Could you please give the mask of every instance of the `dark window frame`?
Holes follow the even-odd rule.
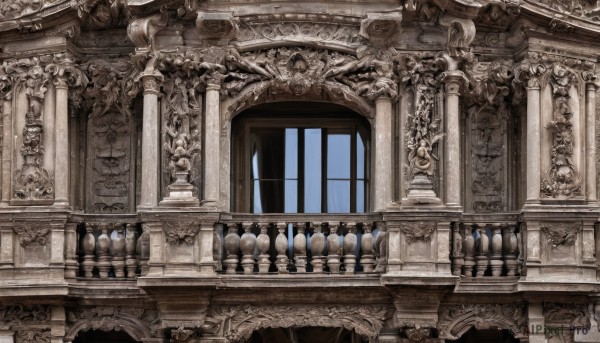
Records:
[[[252,109],[235,117],[232,123],[232,167],[231,176],[232,188],[232,207],[236,212],[253,213],[252,195],[252,147],[250,143],[250,130],[255,129],[267,129],[298,128],[298,168],[297,197],[298,205],[296,213],[305,213],[304,202],[304,135],[299,131],[311,128],[322,129],[321,140],[321,213],[327,213],[327,181],[336,178],[328,178],[327,171],[327,139],[329,131],[346,131],[351,135],[350,168],[350,213],[356,213],[357,180],[357,137],[360,133],[364,146],[364,179],[360,179],[364,184],[364,212],[368,212],[370,203],[370,171],[371,133],[368,121],[351,110],[336,105],[333,110],[328,105],[320,112],[318,106],[292,106],[293,110],[282,108],[275,103],[267,107]]]

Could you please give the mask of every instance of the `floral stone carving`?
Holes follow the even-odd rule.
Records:
[[[575,244],[577,237],[578,233],[582,230],[581,226],[577,225],[561,224],[557,224],[551,225],[542,226],[541,229],[545,234],[549,243],[554,247],[561,245],[570,246]]]
[[[507,156],[505,144],[507,123],[510,113],[508,99],[510,93],[513,76],[512,66],[508,63],[496,61],[488,64],[474,63],[467,72],[469,79],[469,91],[466,99],[471,129],[471,141],[470,148],[472,165],[470,174],[472,198],[472,209],[476,212],[500,212],[505,208],[506,194],[504,182],[507,172]]]
[[[264,328],[280,327],[285,328],[299,326],[341,327],[354,331],[362,336],[374,339],[379,333],[389,310],[384,306],[374,305],[330,305],[310,306],[306,305],[280,306],[269,306],[238,305],[232,306],[217,307],[210,309],[203,327],[203,332],[209,334],[222,334],[230,342],[244,341],[250,337],[254,331]]]
[[[106,331],[125,329],[137,342],[147,338],[155,337],[160,334],[160,313],[155,310],[148,310],[140,308],[132,308],[105,306],[94,307],[80,308],[71,311],[67,310],[67,320],[68,330],[64,337],[72,339],[81,331],[95,330]]]
[[[590,328],[590,315],[587,304],[560,303],[547,302],[543,304],[543,313],[546,321],[546,325],[552,326],[552,324],[560,326],[566,325],[567,326]]]
[[[166,239],[167,243],[175,245],[180,244],[184,242],[188,245],[194,245],[194,238],[199,231],[199,223],[175,223],[163,222],[163,228],[166,235]]]
[[[457,339],[473,327],[480,329],[491,328],[507,329],[511,331],[516,338],[523,337],[527,337],[527,325],[526,306],[518,304],[464,304],[462,305],[444,305],[440,306],[438,328],[440,332],[439,337],[447,339]]]
[[[13,229],[17,235],[21,246],[26,247],[30,245],[38,245],[42,246],[46,245],[47,240],[50,229],[49,225],[45,224],[37,224],[29,223],[27,224],[15,224]]]
[[[15,339],[15,343],[50,343],[52,337],[50,329],[46,330],[26,329],[28,330],[20,330],[16,332]]]
[[[42,120],[43,102],[50,76],[44,69],[41,58],[34,57],[30,59],[13,60],[8,62],[5,68],[6,73],[12,76],[14,83],[18,83],[24,86],[28,104],[22,135],[23,146],[21,147],[22,167],[16,171],[14,185],[14,196],[18,199],[26,200],[39,199],[52,199],[54,192],[54,180],[52,175],[43,165],[44,150],[42,145],[43,137],[43,124]],[[50,62],[50,56],[44,56],[44,62]]]
[[[405,235],[407,243],[411,244],[417,241],[421,241],[425,242],[430,240],[432,235],[436,228],[437,224],[434,222],[409,222],[401,224],[400,230]]]
[[[10,325],[8,326],[32,323],[42,323],[48,321],[50,318],[50,307],[45,305],[21,305],[17,306],[10,306],[0,307],[0,323]]]
[[[440,65],[436,59],[421,59],[415,56],[406,55],[402,57],[400,65],[401,71],[400,75],[401,81],[406,89],[410,89],[414,94],[414,110],[407,115],[405,143],[408,159],[404,166],[407,176],[409,193],[407,197],[420,199],[429,198],[436,198],[434,187],[434,180],[437,184],[436,178],[438,158],[436,154],[437,143],[445,134],[441,132],[441,118],[437,118],[435,114],[435,95],[440,83],[438,77],[441,70]]]
[[[576,170],[573,159],[574,149],[574,141],[573,124],[571,120],[574,114],[571,105],[569,92],[571,87],[576,81],[576,74],[571,70],[557,63],[553,67],[550,73],[549,81],[552,86],[553,110],[553,120],[545,127],[553,132],[553,142],[551,152],[551,167],[542,183],[541,187],[542,195],[546,197],[565,199],[581,196],[581,186],[582,182],[581,177]]]

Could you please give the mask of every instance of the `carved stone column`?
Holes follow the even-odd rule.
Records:
[[[445,182],[445,190],[446,206],[459,209],[461,208],[461,163],[460,156],[460,123],[459,92],[461,83],[464,78],[463,72],[458,71],[450,71],[445,74],[444,80],[445,88],[445,108],[446,130],[446,139],[444,160]]]
[[[11,222],[8,226],[0,226],[0,243],[1,241],[0,250],[0,269],[11,268],[13,267],[14,259],[14,236],[13,238],[14,233]]]
[[[219,164],[220,160],[220,97],[219,92],[221,88],[219,80],[211,79],[208,83],[206,90],[206,108],[205,113],[206,117],[205,136],[205,167],[204,172],[205,176],[204,181],[204,198],[202,202],[202,206],[212,209],[216,209],[219,205],[220,189],[220,168]]]
[[[69,174],[70,176],[69,165],[70,158],[69,149],[69,134],[68,123],[69,119],[68,108],[68,86],[65,76],[59,76],[54,79],[54,83],[56,95],[55,102],[55,125],[54,129],[55,139],[55,152],[54,159],[55,181],[55,205],[64,206],[68,206],[69,188]]]
[[[375,136],[375,153],[374,202],[374,211],[383,211],[389,206],[392,200],[392,156],[391,152],[392,148],[392,123],[391,119],[392,113],[392,100],[388,97],[378,97],[376,101]]]
[[[538,77],[532,77],[527,82],[527,140],[526,144],[527,148],[526,154],[527,158],[526,185],[526,203],[539,203],[541,182],[540,171],[541,136],[540,131],[540,120],[541,116],[540,107],[540,85]]]
[[[2,177],[1,188],[2,195],[0,204],[3,206],[8,206],[11,198],[11,165],[12,161],[11,157],[13,153],[13,140],[7,138],[12,136],[12,91],[3,96],[2,103],[2,118],[3,130],[2,134],[4,138],[2,141],[2,166],[1,173]]]
[[[158,190],[159,150],[159,114],[158,116],[159,73],[155,70],[153,74],[146,74],[142,76],[144,90],[143,111],[142,154],[142,163],[141,202],[139,207],[144,208],[152,208],[158,206]]]
[[[596,169],[596,157],[595,134],[596,122],[595,124],[596,110],[596,93],[597,87],[595,74],[589,73],[583,75],[586,82],[585,109],[585,114],[586,118],[585,122],[586,128],[585,136],[586,166],[586,196],[588,202],[597,204],[597,193],[596,180],[597,176]]]

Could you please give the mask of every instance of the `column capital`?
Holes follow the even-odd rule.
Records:
[[[600,83],[598,82],[598,78],[595,72],[593,71],[583,71],[582,74],[583,81],[584,81],[586,86],[586,90],[591,91],[595,91],[600,87]]]
[[[57,75],[53,78],[52,82],[56,89],[68,89],[68,82],[67,78],[63,75]]]
[[[452,70],[441,73],[441,80],[444,85],[444,88],[447,94],[452,95],[460,95],[459,92],[461,87],[466,85],[469,81],[463,72],[459,70]]]

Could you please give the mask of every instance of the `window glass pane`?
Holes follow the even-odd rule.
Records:
[[[257,166],[256,174],[254,174],[254,178],[265,179],[284,179],[284,165],[285,161],[284,154],[285,130],[282,128],[276,128],[274,129],[256,129],[252,131],[253,149],[257,156],[256,166]]]
[[[351,151],[350,142],[351,136],[348,134],[328,134],[327,149],[327,178],[350,178],[350,157]]]
[[[365,212],[365,182],[361,180],[357,180],[356,187],[356,212],[359,213]]]
[[[365,149],[363,139],[359,131],[356,136],[357,141],[356,150],[356,156],[357,166],[356,164],[357,172],[357,178],[360,179],[364,179],[365,177]]]
[[[298,179],[298,129],[292,128],[286,128],[285,131],[285,179]]]
[[[305,134],[304,171],[304,212],[309,213],[317,213],[321,212],[321,145],[321,129],[304,129]]]
[[[252,193],[253,197],[252,205],[253,213],[283,213],[283,200],[284,196],[283,191],[283,180],[254,180]]]
[[[285,201],[284,207],[285,209],[285,213],[298,213],[298,193],[297,180],[285,180],[285,197],[284,201]]]
[[[327,213],[350,213],[350,180],[329,180],[327,183]]]

